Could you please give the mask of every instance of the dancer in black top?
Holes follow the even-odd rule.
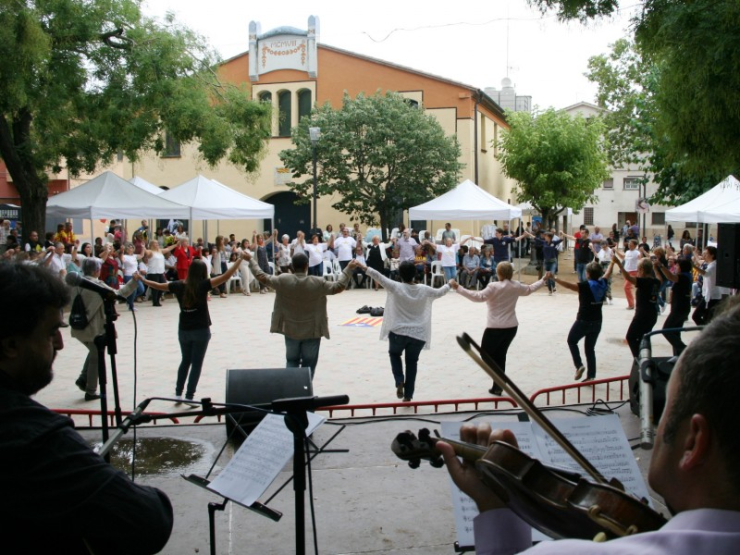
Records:
[[[680,259],[676,261],[680,272],[674,275],[662,262],[657,261],[655,265],[663,278],[672,282],[671,295],[671,309],[662,329],[682,328],[689,315],[691,308],[691,293],[693,280],[691,260],[685,259]],[[664,334],[667,341],[673,346],[673,356],[679,356],[686,347],[681,338],[680,332],[672,332]]]
[[[626,338],[632,354],[636,359],[639,355],[639,345],[644,335],[652,330],[657,320],[658,313],[657,309],[658,297],[661,282],[654,277],[652,261],[646,258],[640,259],[638,263],[637,275],[633,276],[624,269],[622,261],[616,251],[613,259],[620,268],[623,278],[636,286],[636,295],[635,314],[627,332]]]
[[[599,262],[593,261],[587,265],[585,271],[587,280],[574,284],[555,277],[553,281],[566,288],[579,293],[579,308],[576,320],[570,330],[567,341],[576,370],[574,380],[580,379],[586,369],[583,365],[578,343],[581,339],[585,337],[585,350],[588,371],[584,382],[595,380],[596,372],[596,366],[595,345],[601,330],[602,322],[602,308],[608,287],[608,280],[611,275],[614,263],[613,259],[602,278],[603,269]]]

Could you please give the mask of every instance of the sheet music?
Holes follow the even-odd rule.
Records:
[[[549,419],[606,478],[616,477],[623,483],[627,491],[637,496],[650,500],[650,496],[620,422],[618,414],[611,414],[595,417]],[[520,450],[532,457],[537,458],[547,465],[569,469],[585,475],[585,471],[547,434],[536,423],[515,421],[497,420],[491,422],[492,428],[509,429],[517,436]],[[450,478],[454,514],[458,545],[465,547],[474,547],[473,520],[479,513],[473,499],[460,491]],[[459,430],[463,422],[442,422],[441,435],[450,439],[459,439]],[[533,528],[533,541],[542,541],[552,539]]]
[[[293,455],[293,435],[285,425],[284,416],[269,413],[247,438],[220,474],[207,488],[213,491],[247,506],[253,504],[267,489]],[[325,421],[324,417],[308,412],[307,436]]]
[[[648,490],[626,437],[617,414],[609,414],[596,417],[568,418],[552,420],[553,423],[583,455],[587,459],[607,478],[616,477],[624,486],[626,491],[640,498],[645,498],[652,504]],[[586,472],[539,425],[532,423],[532,428],[543,453],[543,461],[550,465],[573,470],[588,478]]]

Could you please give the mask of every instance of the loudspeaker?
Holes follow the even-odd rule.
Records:
[[[718,286],[740,289],[740,224],[718,224],[717,259],[717,268],[716,281]]]
[[[313,396],[313,392],[310,368],[303,367],[299,368],[249,369],[228,369],[226,376],[225,401],[229,403],[252,405],[268,405],[276,399]],[[240,428],[248,434],[259,424],[265,413],[258,411],[245,411],[247,412],[231,414],[239,424]],[[227,416],[225,420],[227,433],[230,437],[235,427],[234,421]],[[237,440],[241,438],[234,436]]]

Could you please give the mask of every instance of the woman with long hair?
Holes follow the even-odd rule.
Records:
[[[153,289],[172,292],[177,298],[180,308],[178,335],[182,357],[178,372],[175,393],[176,399],[181,400],[185,389],[185,401],[192,401],[196,390],[209,341],[211,337],[210,328],[211,323],[207,301],[208,293],[214,288],[227,281],[238,269],[243,258],[240,257],[225,273],[213,278],[209,278],[206,264],[198,259],[192,261],[186,279],[167,283],[160,283],[141,278],[142,282]],[[184,388],[187,379],[187,389]]]
[[[224,242],[224,237],[219,234],[216,238],[215,248],[212,253],[212,258],[211,263],[212,265],[211,276],[216,277],[226,272],[227,268],[227,257]],[[222,299],[226,297],[226,284],[224,283],[218,286],[219,295]]]
[[[515,311],[519,297],[529,295],[544,285],[546,280],[552,278],[552,274],[548,271],[544,277],[531,285],[526,285],[512,280],[513,274],[513,267],[509,261],[499,263],[496,267],[497,281],[489,283],[487,287],[480,291],[471,291],[459,286],[454,279],[449,282],[450,286],[462,296],[474,302],[486,302],[488,306],[487,326],[484,332],[481,342],[481,349],[495,361],[501,370],[505,372],[507,351],[518,331],[518,322]],[[489,392],[494,395],[500,395],[503,390],[494,382]]]

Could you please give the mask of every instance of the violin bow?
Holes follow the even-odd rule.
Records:
[[[456,338],[463,349],[494,381],[501,388],[527,413],[529,417],[542,427],[560,446],[568,454],[597,482],[614,486],[615,484],[607,480],[548,419],[522,392],[518,387],[480,347],[466,332]]]

